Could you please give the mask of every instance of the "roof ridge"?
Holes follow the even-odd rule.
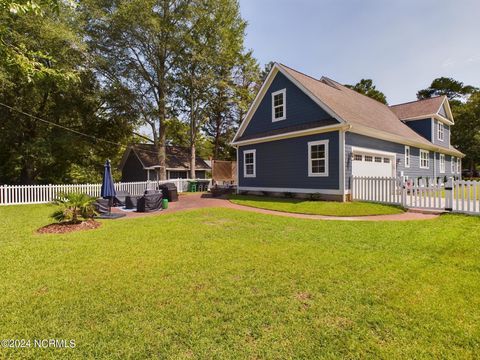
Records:
[[[422,102],[425,101],[429,101],[440,98],[445,97],[447,96],[445,95],[438,95],[430,98],[422,99],[413,100],[408,102],[406,102],[393,105],[388,106],[390,107],[393,107],[405,105],[409,104]]]
[[[301,71],[297,70],[282,63],[276,63],[279,64],[281,66],[285,67],[291,70],[309,78],[316,81],[321,83],[322,82],[318,79]]]

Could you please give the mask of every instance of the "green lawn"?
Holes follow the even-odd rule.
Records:
[[[230,201],[236,204],[271,210],[281,211],[285,212],[307,214],[337,216],[360,216],[373,215],[396,214],[404,212],[400,207],[381,204],[362,202],[345,202],[345,203],[329,201],[310,201],[295,199],[267,197],[263,196],[230,195]]]
[[[76,349],[0,349],[0,358],[108,358],[112,359],[171,358],[219,359],[288,358],[476,358],[480,352],[480,218],[448,215],[435,220],[419,222],[350,222],[303,220],[222,209],[207,209],[141,218],[106,221],[96,230],[65,235],[35,235],[34,229],[49,222],[47,215],[52,209],[45,206],[0,207],[0,339],[75,339]]]

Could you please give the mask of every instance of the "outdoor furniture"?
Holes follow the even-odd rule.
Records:
[[[142,197],[140,196],[126,196],[125,201],[125,208],[128,209],[132,209],[137,208],[138,199]]]
[[[137,212],[151,212],[156,211],[162,209],[162,201],[163,197],[162,193],[158,192],[160,193],[146,194],[144,195],[138,199],[137,204]]]
[[[235,193],[236,189],[236,186],[234,185],[222,185],[224,186],[218,185],[216,185],[212,187],[211,186],[210,191],[213,197],[219,197],[223,195]]]
[[[108,199],[98,198],[93,205],[94,205],[96,211],[99,215],[108,214],[110,211],[110,203],[109,205],[110,200]]]
[[[208,191],[208,186],[210,182],[209,180],[198,180],[197,183],[197,190],[202,192],[207,191]]]
[[[176,185],[173,183],[166,183],[158,186],[159,189],[162,193],[164,198],[169,200],[167,201],[171,202],[175,202],[178,201],[178,193]]]
[[[126,197],[130,195],[127,191],[117,191],[116,194],[113,199],[113,205],[116,206],[125,206],[126,198]]]

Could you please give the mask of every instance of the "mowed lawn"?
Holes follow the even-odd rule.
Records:
[[[359,202],[312,201],[299,199],[279,198],[262,196],[242,195],[229,195],[230,201],[236,204],[265,209],[285,212],[307,214],[345,217],[352,216],[385,215],[402,213],[403,211],[400,207],[381,204],[377,203]]]
[[[105,221],[100,229],[66,235],[35,235],[34,229],[49,222],[47,215],[52,209],[46,206],[0,207],[0,339],[75,339],[75,349],[0,349],[0,358],[166,358],[234,359],[239,358],[475,358],[480,352],[480,218],[461,216],[443,216],[437,220],[418,222],[350,222],[303,220],[222,209],[207,209],[128,220]]]

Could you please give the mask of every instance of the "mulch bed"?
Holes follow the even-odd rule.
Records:
[[[48,233],[49,234],[61,234],[68,233],[76,231],[87,230],[98,228],[102,224],[93,220],[87,220],[89,221],[84,221],[80,223],[74,224],[69,222],[61,223],[55,223],[47,225],[37,230],[37,233],[44,234]]]

